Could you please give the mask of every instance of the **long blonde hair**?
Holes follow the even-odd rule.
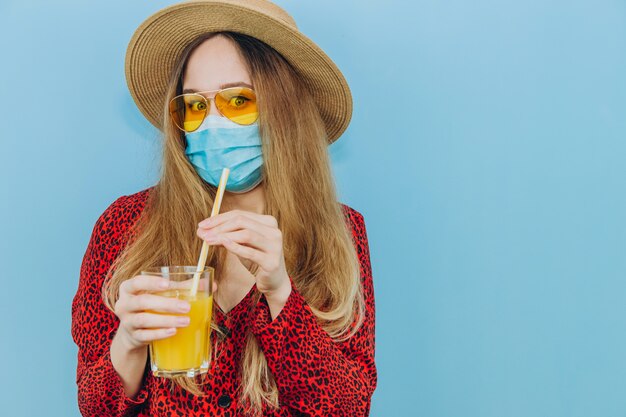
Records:
[[[163,153],[160,179],[149,194],[143,211],[134,225],[132,236],[110,269],[103,287],[104,302],[112,312],[122,282],[140,273],[142,268],[158,265],[195,265],[203,242],[196,234],[197,222],[210,215],[217,189],[199,177],[185,155],[185,136],[171,123],[167,105],[170,99],[182,91],[182,79],[188,55],[198,44],[219,33],[233,41],[247,66],[258,98],[259,122],[262,144],[264,179],[265,213],[275,216],[283,236],[284,252],[287,271],[325,330],[336,341],[346,340],[356,332],[363,322],[364,306],[358,258],[345,215],[338,200],[327,148],[328,144],[324,125],[312,95],[293,67],[277,51],[256,38],[232,32],[204,33],[187,46],[172,73],[164,105]],[[279,406],[276,382],[268,367],[266,359],[253,334],[248,332],[238,371],[241,377],[240,400],[250,415],[260,415],[266,407],[275,408]],[[211,245],[206,264],[215,267],[218,281],[227,252],[222,246]],[[197,378],[181,377],[174,380],[175,384],[198,396],[204,395]],[[252,306],[262,295],[255,290]],[[218,333],[217,343],[220,339],[218,327],[213,322],[211,327]],[[259,266],[254,264],[253,273]]]

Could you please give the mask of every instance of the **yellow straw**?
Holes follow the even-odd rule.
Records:
[[[205,267],[206,257],[207,259],[209,244],[204,240],[203,243],[196,271],[193,278],[191,292],[191,296],[195,296],[198,288],[200,276]],[[221,206],[222,199],[229,174],[229,168],[223,168],[223,169],[218,187],[216,197],[213,206],[211,216],[212,217],[218,214]]]

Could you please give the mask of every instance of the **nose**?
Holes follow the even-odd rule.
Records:
[[[208,98],[209,104],[209,110],[208,114],[210,115],[221,116],[221,115],[218,110],[214,98],[210,98],[209,100]]]

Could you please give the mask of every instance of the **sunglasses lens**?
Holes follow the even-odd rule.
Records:
[[[254,123],[258,117],[257,103],[256,96],[253,90],[243,87],[235,87],[225,89],[216,94],[215,99],[216,105],[222,114],[233,122],[243,125],[248,125]]]
[[[203,96],[196,94],[184,94],[176,97],[170,101],[169,110],[173,121],[182,130],[189,132],[196,130],[201,124],[205,117],[208,111],[208,104],[206,100]]]

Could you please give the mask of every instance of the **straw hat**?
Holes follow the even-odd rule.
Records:
[[[312,41],[299,31],[293,18],[283,9],[267,0],[193,0],[177,3],[157,11],[140,24],[130,40],[125,57],[125,73],[130,92],[139,109],[154,126],[162,130],[163,116],[162,112],[165,102],[166,84],[173,68],[185,46],[202,33],[227,30],[252,36],[268,44],[280,53],[295,68],[311,91],[325,123],[329,144],[334,142],[345,130],[350,122],[352,111],[352,99],[349,87],[342,73],[328,56]]]

